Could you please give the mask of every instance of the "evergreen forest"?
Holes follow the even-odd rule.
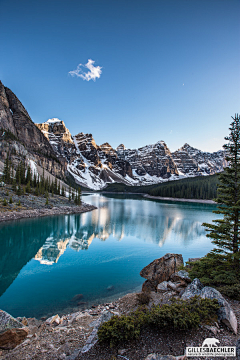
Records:
[[[124,184],[116,184],[118,183],[109,184],[107,188],[104,189],[104,191],[111,192],[115,192],[144,193],[148,194],[152,196],[167,197],[179,198],[211,200],[217,197],[217,190],[218,178],[219,174],[213,174],[215,175],[202,176],[194,177],[171,181],[168,181],[160,184],[145,186],[128,186]]]

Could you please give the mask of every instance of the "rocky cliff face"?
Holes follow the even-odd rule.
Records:
[[[225,159],[225,153],[222,149],[216,152],[211,153],[202,151],[192,147],[188,144],[184,144],[184,146],[179,150],[185,152],[197,163],[200,170],[200,174],[205,175],[210,175],[223,171],[223,169],[227,164],[226,160]]]
[[[141,182],[151,182],[151,177],[155,183],[157,179],[167,179],[173,175],[178,175],[177,167],[172,158],[171,153],[164,141],[160,141],[155,144],[151,145],[147,145],[141,148],[137,149],[130,150],[125,148],[123,144],[119,145],[117,149],[118,156],[122,159],[129,162],[133,171],[133,175],[135,179]]]
[[[5,88],[0,80],[0,128],[10,131],[15,136],[17,136],[17,134],[14,123],[12,115],[12,111],[11,111],[6,92]]]
[[[44,167],[53,174],[62,177],[64,177],[67,165],[66,160],[57,159],[56,154],[50,143],[39,128],[32,121],[27,111],[14,93],[0,82],[0,128],[1,132],[0,143],[1,141],[0,147],[1,151],[0,155],[3,160],[6,158],[8,151],[13,163],[19,161],[19,157],[22,158],[22,153],[25,152],[25,158],[33,158],[40,165]],[[6,139],[4,133],[7,129],[12,135]]]
[[[36,125],[46,137],[50,143],[58,159],[67,160],[67,162],[71,161],[75,158],[76,154],[76,148],[73,141],[72,137],[69,131],[66,127],[63,121],[55,118],[47,120],[49,121],[40,124],[36,124]]]

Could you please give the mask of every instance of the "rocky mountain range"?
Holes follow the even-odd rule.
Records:
[[[73,137],[62,120],[54,118],[40,124],[34,124],[28,113],[14,93],[0,82],[0,128],[3,134],[5,129],[12,134],[11,141],[4,140],[4,136],[0,137],[0,155],[3,161],[7,153],[14,154],[13,163],[18,161],[21,156],[28,158],[45,168],[51,173],[63,179],[70,176],[77,184],[96,190],[103,189],[109,183],[117,182],[129,185],[148,185],[181,178],[193,176],[208,175],[223,171],[226,162],[223,149],[213,153],[201,151],[186,144],[176,151],[172,153],[164,141],[159,141],[155,144],[146,146],[136,149],[128,149],[122,144],[115,149],[107,142],[101,145],[97,145],[91,134],[79,133]]]
[[[204,152],[194,148],[186,144],[178,150],[172,153],[169,149],[164,141],[160,141],[155,144],[146,146],[136,149],[128,149],[122,144],[115,149],[108,143],[97,145],[91,134],[80,133],[72,137],[63,121],[55,118],[41,124],[36,124],[46,137],[54,149],[57,156],[68,160],[68,171],[74,178],[77,183],[97,190],[105,187],[107,183],[117,182],[124,183],[128,185],[148,185],[191,176],[211,175],[217,172],[221,172],[226,164],[223,150],[212,153]]]

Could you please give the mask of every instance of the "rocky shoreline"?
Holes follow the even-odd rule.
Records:
[[[15,319],[7,313],[0,311],[0,360],[17,360],[21,359],[30,360],[111,360],[121,358],[129,360],[183,360],[187,359],[185,355],[186,347],[201,346],[206,339],[212,338],[223,346],[236,346],[237,354],[236,358],[240,359],[239,323],[240,319],[240,302],[236,300],[225,299],[218,291],[212,288],[203,286],[198,279],[191,281],[186,271],[178,271],[177,267],[182,261],[182,256],[177,254],[167,254],[163,257],[155,260],[140,271],[141,276],[147,279],[140,294],[134,293],[128,294],[114,302],[93,306],[91,308],[60,316],[56,314],[47,319],[23,318],[19,317]],[[110,347],[106,344],[99,344],[97,335],[100,325],[115,316],[128,315],[139,307],[141,296],[146,290],[150,298],[150,302],[146,305],[150,309],[153,305],[158,306],[165,304],[171,304],[173,298],[178,299],[188,299],[196,295],[202,298],[218,299],[221,310],[218,314],[218,319],[213,318],[210,323],[202,323],[199,327],[180,331],[170,328],[164,329],[150,328],[142,329],[139,339],[125,341],[114,347]],[[207,356],[204,360],[209,360],[212,358]],[[216,360],[221,358],[215,356]]]
[[[65,206],[48,208],[36,209],[26,210],[1,212],[0,215],[0,222],[15,220],[17,220],[25,218],[31,218],[47,216],[66,214],[75,214],[87,212],[97,209],[95,206],[84,203],[80,204],[82,205],[76,206]]]

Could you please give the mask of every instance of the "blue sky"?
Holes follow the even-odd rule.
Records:
[[[114,148],[123,142],[127,148],[134,148],[164,140],[172,152],[186,143],[205,151],[215,151],[220,149],[228,132],[231,116],[240,111],[239,101],[240,97],[240,0],[96,0],[44,1],[7,1],[0,0],[1,15],[0,30],[1,53],[0,60],[0,78],[5,85],[14,91],[28,111],[34,122],[43,122],[55,116],[63,120],[73,135],[80,132],[91,133],[98,145],[108,141]],[[100,77],[90,81],[68,74],[80,64],[87,64],[89,58],[96,62],[92,65],[101,67]]]

